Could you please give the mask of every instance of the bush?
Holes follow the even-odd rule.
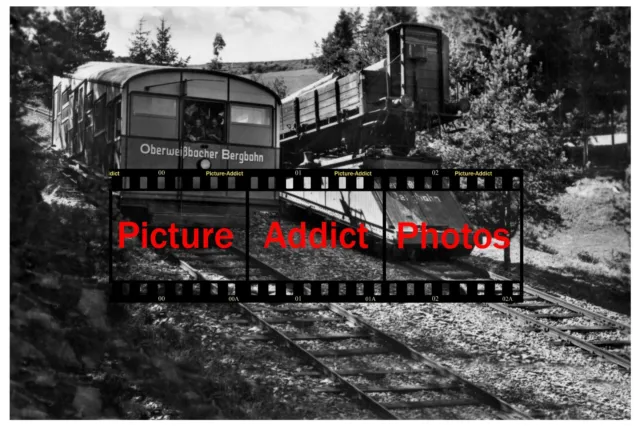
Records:
[[[555,249],[547,244],[541,243],[538,248],[538,250],[552,255],[556,255],[559,253],[558,250]]]
[[[592,255],[586,251],[582,251],[577,254],[577,257],[582,261],[588,263],[594,264],[598,264],[600,261]]]
[[[619,251],[614,251],[616,252],[612,252],[611,258],[606,260],[606,263],[608,267],[614,270],[619,270],[626,274],[630,274],[630,255],[631,254]]]

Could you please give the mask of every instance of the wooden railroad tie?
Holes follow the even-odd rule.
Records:
[[[606,331],[611,331],[617,329],[615,327],[607,326],[584,326],[576,325],[574,326],[557,326],[558,329],[562,331],[584,332],[585,333],[591,332]]]
[[[344,318],[322,317],[304,317],[300,318],[284,317],[273,317],[263,320],[271,324],[296,323],[303,324],[307,323],[322,322],[344,322]],[[249,320],[241,318],[233,319],[225,320],[221,321],[222,324],[248,324],[251,322]]]
[[[298,312],[314,312],[327,311],[328,309],[327,307],[323,306],[308,307],[302,306],[303,307],[288,308],[274,307],[260,308],[252,309],[252,312],[285,312],[289,313]]]
[[[334,340],[357,339],[355,338],[366,339],[373,337],[367,333],[347,333],[325,334],[287,334],[285,335],[292,340]],[[269,335],[250,335],[248,336],[241,337],[242,340],[261,341],[273,340],[273,337]]]
[[[594,340],[588,342],[596,346],[602,346],[619,347],[630,346],[631,344],[630,340]]]
[[[583,316],[580,314],[575,313],[561,314],[549,314],[531,313],[529,315],[535,318],[547,319],[556,320],[581,317]]]
[[[514,303],[516,304],[511,304],[507,305],[507,307],[512,308],[517,308],[531,310],[544,309],[549,308],[556,307],[556,305],[550,304],[536,304],[518,303]]]
[[[621,347],[630,346],[631,344],[630,340],[591,340],[587,341],[584,341],[594,346],[601,347],[616,347],[620,348]],[[562,339],[552,340],[552,344],[556,346],[575,346],[572,342]]]
[[[383,354],[394,353],[396,352],[385,347],[364,347],[366,348],[344,349],[338,350],[334,349],[330,349],[311,351],[307,351],[311,354],[316,357],[342,357],[349,356],[368,355]]]
[[[383,406],[388,409],[403,409],[426,408],[430,408],[452,406],[477,405],[483,404],[478,400],[468,398],[470,399],[452,399],[440,400],[418,401],[400,401],[388,403],[382,403]]]
[[[433,385],[411,386],[396,386],[398,387],[390,386],[357,386],[361,391],[369,393],[385,392],[402,393],[407,393],[425,391],[432,391],[451,390],[460,389],[462,385],[456,384],[431,384]],[[316,392],[333,393],[339,393],[344,392],[343,388],[329,386],[331,387],[325,387],[315,388],[312,390]]]
[[[433,374],[433,370],[426,369],[404,370],[399,369],[391,370],[378,370],[356,369],[348,369],[346,370],[337,370],[336,373],[341,376],[359,376],[380,377],[384,377],[388,375],[417,374]],[[316,371],[304,371],[292,373],[297,376],[323,376],[326,374]]]

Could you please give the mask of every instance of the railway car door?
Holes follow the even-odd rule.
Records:
[[[180,167],[184,169],[219,170],[228,168],[228,161],[224,158],[228,147],[228,116],[229,80],[226,76],[189,72],[183,72],[182,100],[180,108],[180,134],[179,139],[181,148]],[[223,224],[226,217],[236,218],[238,211],[244,212],[244,207],[233,206],[234,202],[229,203],[229,195],[234,191],[198,191],[204,178],[192,180],[190,190],[179,190],[180,212],[192,222],[204,221],[211,226],[218,224],[216,216]],[[209,183],[212,188],[217,188],[219,178],[209,177]],[[244,192],[238,198],[238,204],[244,204]]]
[[[182,156],[182,169],[225,169],[226,165],[220,150],[221,146],[227,143],[226,106],[225,102],[213,100],[191,99],[187,98],[183,101],[181,130]]]
[[[179,168],[180,160],[180,148],[178,138],[179,124],[179,100],[178,96],[159,93],[148,93],[137,91],[131,91],[128,99],[129,110],[127,123],[128,133],[126,144],[126,165],[130,168],[155,169],[159,170]],[[174,191],[145,191],[134,195],[139,199],[150,204],[166,200],[178,200],[178,193]],[[168,184],[160,178],[157,182],[159,189]],[[144,178],[140,183],[143,188],[147,188],[148,183]],[[96,115],[96,127],[99,119]]]
[[[156,94],[132,93],[130,103],[131,112],[130,117],[130,139],[129,143],[133,145],[129,151],[128,161],[132,168],[175,169],[179,168],[180,150],[178,144],[178,97]]]

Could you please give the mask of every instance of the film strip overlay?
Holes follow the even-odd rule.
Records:
[[[228,282],[194,281],[114,282],[112,300],[118,302],[155,303],[159,301],[174,302],[232,302],[236,301],[249,302],[274,302],[278,303],[299,302],[343,302],[347,303],[370,302],[451,302],[460,303],[484,301],[494,303],[505,302],[521,302],[522,294],[520,283],[511,281],[473,282],[464,283],[454,282],[426,282],[417,280],[408,282],[402,281],[340,281],[324,282],[318,281],[306,282],[302,281]]]
[[[518,235],[523,233],[523,171],[519,169],[486,170],[482,169],[386,169],[364,170],[304,169],[186,170],[122,169],[110,172],[112,192],[135,192],[246,191],[246,223],[247,247],[245,260],[246,274],[243,278],[207,280],[202,279],[177,281],[157,280],[114,280],[111,269],[112,301],[125,303],[192,302],[216,303],[231,302],[302,302],[344,302],[348,303],[371,302],[496,303],[523,302],[523,242],[519,239],[519,252],[520,274],[519,279],[508,281],[478,278],[449,278],[444,272],[441,277],[428,276],[409,280],[387,279],[387,246],[391,241],[386,214],[383,215],[382,234],[382,280],[342,280],[334,281],[292,280],[282,276],[274,280],[254,280],[250,276],[251,248],[249,243],[250,221],[250,191],[275,191],[280,195],[289,191],[365,191],[383,194],[382,209],[386,211],[387,192],[416,191],[500,191],[519,198],[519,224]]]
[[[192,169],[188,170],[125,169],[110,172],[112,191],[242,191],[297,191],[301,190],[330,191],[346,190],[351,191],[427,190],[432,191],[522,191],[522,169],[479,170],[447,169],[389,169],[367,170],[303,169],[281,169],[207,170]]]

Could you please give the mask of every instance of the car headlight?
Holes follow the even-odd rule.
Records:
[[[201,169],[206,170],[211,168],[211,163],[209,159],[203,158],[198,163],[198,167]]]
[[[462,98],[458,103],[459,110],[464,113],[468,112],[470,109],[470,103],[469,99],[465,98]]]
[[[403,95],[401,98],[401,104],[406,108],[411,108],[415,105],[413,105],[413,101],[410,96],[406,95]]]

